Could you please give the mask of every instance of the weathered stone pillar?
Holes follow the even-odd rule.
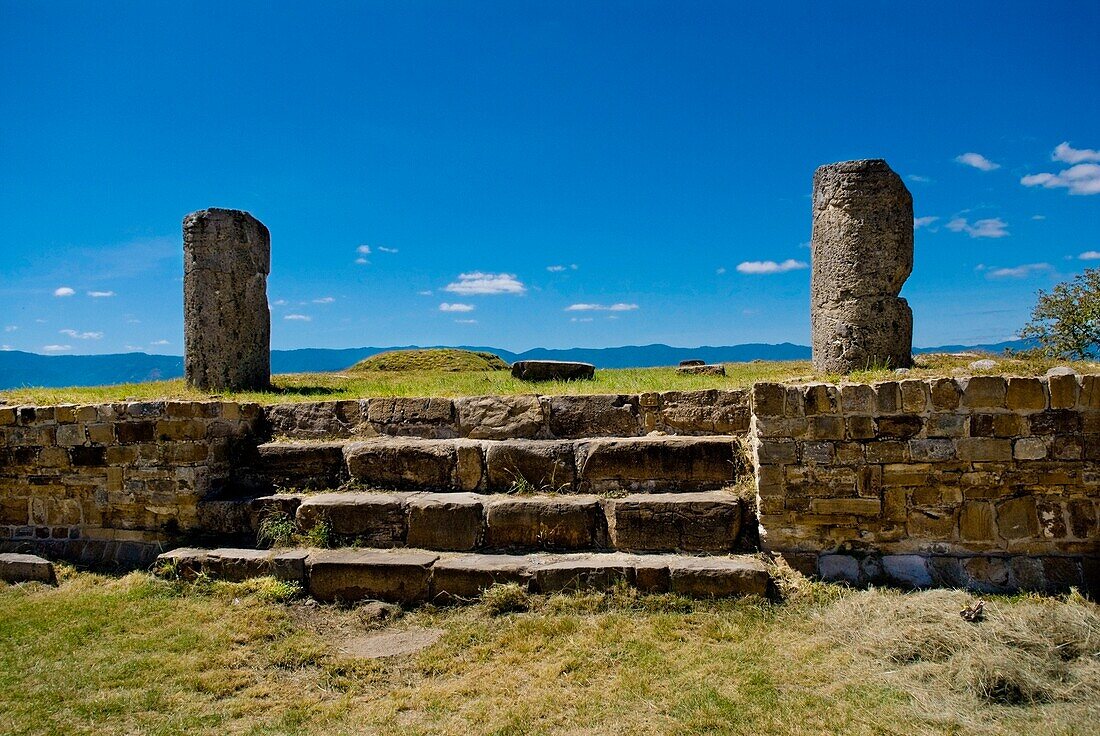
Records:
[[[212,208],[189,214],[183,219],[185,371],[187,383],[201,390],[259,390],[270,386],[270,315],[266,291],[266,278],[270,271],[270,241],[268,228],[248,213],[236,210]]]
[[[913,267],[914,239],[912,197],[899,176],[881,159],[838,162],[817,168],[813,181],[811,309],[812,352],[814,370],[843,374],[873,366],[908,367],[912,361],[912,312],[905,299],[898,296]]]

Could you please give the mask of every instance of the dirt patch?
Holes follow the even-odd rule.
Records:
[[[445,632],[438,628],[414,628],[400,631],[383,631],[349,638],[337,645],[337,651],[342,655],[353,658],[374,659],[412,654],[427,648],[437,642]]]

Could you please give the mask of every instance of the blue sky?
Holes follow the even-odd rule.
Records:
[[[787,3],[669,2],[117,3],[2,2],[0,21],[0,345],[47,353],[182,352],[181,219],[188,212],[214,205],[246,209],[272,232],[272,344],[276,348],[478,343],[510,349],[664,343],[683,345],[808,341],[810,186],[814,168],[836,160],[882,156],[906,179],[915,199],[917,265],[903,292],[913,307],[917,346],[1010,339],[1028,317],[1036,292],[1100,262],[1100,3]]]

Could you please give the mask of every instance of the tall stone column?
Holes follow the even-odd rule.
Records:
[[[914,240],[912,196],[899,176],[882,159],[838,162],[817,168],[813,180],[813,205],[811,302],[812,353],[814,370],[841,374],[874,366],[909,367],[912,361],[912,311],[899,292],[913,268]]]
[[[270,386],[270,315],[266,291],[266,280],[270,270],[270,239],[268,229],[249,213],[235,210],[212,208],[188,214],[183,220],[185,373],[188,384],[202,390],[260,390]]]

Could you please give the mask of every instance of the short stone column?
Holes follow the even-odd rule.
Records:
[[[185,373],[188,384],[202,390],[260,390],[270,386],[270,316],[265,282],[270,271],[270,239],[268,229],[249,213],[235,210],[212,208],[188,214],[183,220]]]
[[[811,307],[812,354],[814,370],[841,374],[874,366],[896,368],[912,365],[912,312],[906,300],[897,296],[913,268],[914,240],[912,196],[899,176],[882,159],[838,162],[817,168],[813,180],[813,201]]]

